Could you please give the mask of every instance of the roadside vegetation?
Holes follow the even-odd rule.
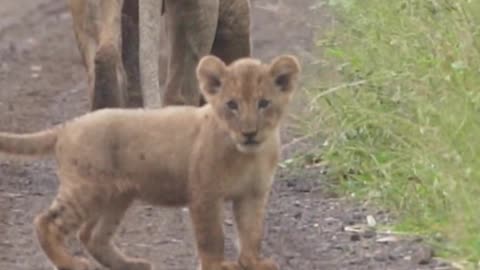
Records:
[[[473,268],[479,267],[480,253],[480,1],[474,0],[329,0],[331,8],[336,15],[335,27],[326,39],[318,40],[318,46],[324,51],[320,58],[328,61],[319,73],[320,82],[316,81],[308,87],[312,120],[308,126],[308,133],[321,137],[322,144],[314,154],[329,162],[332,176],[339,180],[340,191],[363,200],[369,200],[390,209],[399,216],[399,224],[395,226],[395,231],[425,235],[438,249],[439,255],[469,264]]]

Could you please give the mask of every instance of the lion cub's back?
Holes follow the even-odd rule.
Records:
[[[192,146],[198,134],[198,130],[204,114],[204,108],[181,106],[183,107],[169,107],[162,109],[151,110],[135,109],[104,109],[80,117],[66,124],[64,129],[59,135],[56,152],[57,160],[60,166],[70,171],[74,170],[80,173],[87,171],[93,174],[110,174],[114,177],[121,175],[129,175],[141,178],[149,178],[155,175],[181,173],[175,177],[184,178],[182,170],[176,166],[185,166],[188,162]]]
[[[194,127],[201,119],[203,114],[204,108],[200,108],[187,106],[173,106],[160,109],[154,109],[150,110],[140,109],[103,109],[81,116],[66,123],[59,137],[68,137],[73,144],[75,142],[80,143],[84,142],[88,139],[89,144],[95,141],[111,140],[117,137],[131,133],[144,137],[147,133],[166,131],[161,133],[170,134],[175,133],[175,131],[185,130]]]

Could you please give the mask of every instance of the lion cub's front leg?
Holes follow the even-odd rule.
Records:
[[[196,240],[198,255],[200,262],[199,270],[241,270],[241,268],[236,268],[234,264],[224,262],[224,234],[222,225],[223,223],[223,199],[220,198],[211,194],[198,195],[193,197],[189,208]]]
[[[239,263],[242,270],[276,270],[279,268],[274,261],[270,259],[263,259],[260,257],[261,247],[261,243],[263,235],[263,227],[265,211],[269,192],[265,192],[261,194],[248,194],[234,201],[233,206],[235,220],[237,227],[240,244],[240,252]]]

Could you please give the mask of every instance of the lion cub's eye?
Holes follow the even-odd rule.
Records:
[[[265,99],[260,99],[262,100],[259,100],[258,104],[258,108],[262,109],[266,108],[270,105],[270,101]]]
[[[227,102],[226,105],[230,110],[238,110],[238,106],[237,102],[233,101],[235,100],[231,100]]]

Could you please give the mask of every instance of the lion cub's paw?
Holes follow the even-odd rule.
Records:
[[[223,261],[221,265],[221,270],[243,270],[243,269],[237,262],[229,261]]]
[[[73,259],[73,263],[71,266],[67,267],[57,267],[53,269],[57,270],[94,270],[95,268],[94,264],[87,259],[82,257],[76,257]]]
[[[264,259],[257,263],[257,264],[254,270],[278,270],[279,268],[278,266],[273,259],[267,258],[268,259]]]
[[[268,259],[264,259],[256,261],[251,261],[248,263],[244,261],[245,262],[239,264],[243,267],[240,268],[243,270],[277,270],[279,269],[278,265],[274,262],[274,260],[267,258]]]
[[[123,268],[126,270],[151,270],[152,268],[152,264],[149,262],[145,260],[141,259],[136,259],[136,258],[134,259],[129,259],[126,263],[125,267]]]

